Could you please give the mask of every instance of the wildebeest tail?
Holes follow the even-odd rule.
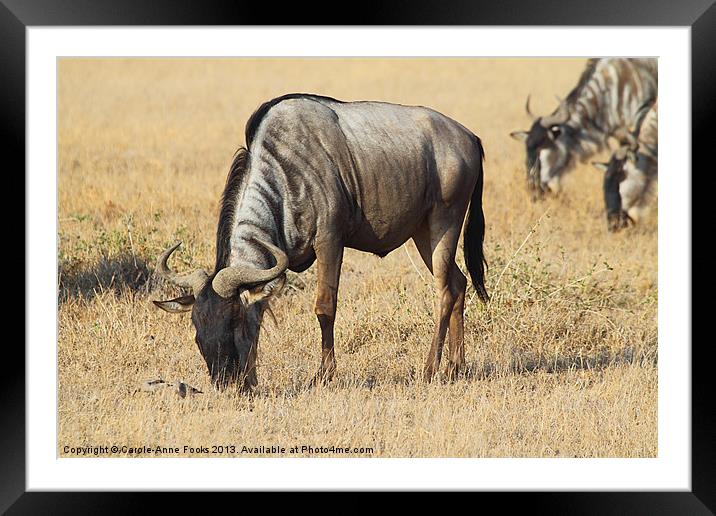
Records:
[[[483,245],[485,229],[485,221],[482,206],[483,176],[482,166],[479,176],[471,197],[464,233],[464,259],[474,287],[481,300],[485,303],[490,299],[485,287],[484,281],[487,264],[483,251]],[[484,160],[484,151],[480,139],[475,137],[480,150],[482,160]]]

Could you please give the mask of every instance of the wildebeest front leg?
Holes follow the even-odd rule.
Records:
[[[336,369],[336,363],[334,351],[334,325],[337,303],[337,296],[343,252],[343,245],[328,245],[316,249],[317,275],[317,292],[315,304],[315,311],[321,328],[322,342],[322,356],[320,368],[312,380],[311,385],[330,382]]]

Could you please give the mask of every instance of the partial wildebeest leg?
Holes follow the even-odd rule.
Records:
[[[450,285],[452,294],[456,296],[450,317],[449,328],[449,353],[448,362],[445,372],[449,380],[454,380],[465,363],[464,340],[464,305],[467,281],[455,262],[453,262]]]
[[[314,386],[317,382],[326,383],[331,380],[336,368],[336,362],[334,352],[334,336],[333,332],[337,302],[337,296],[343,252],[343,246],[339,244],[328,244],[316,249],[317,275],[317,292],[315,304],[315,311],[321,328],[322,340],[322,358],[320,367],[310,384]]]
[[[422,258],[433,274],[435,281],[437,293],[437,300],[435,310],[435,320],[436,326],[434,336],[424,369],[424,377],[426,381],[430,381],[439,367],[443,346],[449,323],[451,327],[450,361],[460,365],[460,358],[464,352],[462,350],[462,302],[458,303],[461,290],[463,302],[466,282],[454,261],[460,225],[442,221],[431,221],[429,216],[427,223],[413,237]],[[456,309],[460,309],[460,317],[452,316]],[[456,366],[449,369],[455,370]]]

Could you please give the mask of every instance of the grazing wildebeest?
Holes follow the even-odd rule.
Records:
[[[600,170],[605,172],[604,187],[604,196],[607,214],[608,230],[615,231],[627,227],[629,222],[636,223],[641,217],[654,183],[658,176],[658,99],[649,105],[646,105],[635,129],[627,129],[614,135],[620,140],[620,146],[612,155],[608,163],[592,163]]]
[[[526,105],[527,112],[534,120],[530,130],[511,132],[512,138],[525,142],[528,186],[535,200],[549,191],[556,193],[560,190],[562,175],[573,167],[577,158],[583,162],[602,149],[610,135],[624,127],[634,127],[641,107],[656,98],[658,85],[657,59],[604,58],[600,59],[590,59],[577,84],[551,115],[537,118],[529,110],[529,96]]]
[[[431,109],[376,102],[342,102],[328,97],[294,93],[263,103],[245,125],[247,149],[238,149],[223,194],[218,225],[214,273],[199,270],[185,276],[168,269],[167,260],[178,244],[165,251],[158,260],[158,271],[178,286],[191,288],[194,294],[155,304],[170,312],[191,310],[197,343],[216,386],[223,387],[237,380],[245,391],[257,384],[255,366],[259,329],[267,300],[283,286],[287,268],[298,273],[317,262],[317,290],[315,310],[322,332],[322,361],[312,383],[330,381],[336,368],[333,331],[341,265],[345,246],[384,256],[412,238],[424,262],[434,276],[437,292],[434,335],[423,374],[430,381],[439,366],[444,339],[449,328],[448,376],[453,378],[464,363],[463,319],[466,279],[454,261],[459,235],[469,205],[464,235],[465,262],[478,296],[485,302],[483,243],[485,225],[482,206],[484,152],[479,138],[457,122]]]

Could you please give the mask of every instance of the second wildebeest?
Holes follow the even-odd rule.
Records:
[[[604,58],[589,60],[576,86],[549,116],[535,117],[529,109],[529,96],[526,105],[526,112],[534,119],[530,131],[513,131],[510,136],[525,143],[527,183],[534,199],[540,198],[547,192],[557,193],[561,188],[561,177],[573,168],[578,161],[584,162],[604,147],[609,136],[625,127],[634,126],[642,106],[656,98],[658,87],[658,64],[656,59]]]
[[[480,139],[462,125],[432,109],[377,102],[343,102],[327,97],[305,94],[290,94],[265,103],[247,120],[245,149],[237,151],[223,194],[217,232],[215,268],[211,275],[200,269],[184,276],[171,271],[166,263],[176,245],[161,254],[157,270],[179,286],[192,288],[194,294],[155,304],[170,312],[191,310],[197,343],[215,384],[220,387],[236,381],[245,391],[257,384],[255,365],[260,324],[268,299],[284,286],[286,269],[301,273],[316,262],[317,282],[315,309],[322,335],[322,360],[313,382],[331,380],[336,369],[333,332],[342,259],[346,247],[385,256],[411,238],[435,279],[436,290],[435,331],[424,369],[424,378],[430,381],[439,367],[444,339],[449,330],[448,376],[453,378],[464,364],[463,321],[466,280],[455,261],[459,235],[469,208],[464,234],[465,263],[478,296],[485,302],[483,241],[485,226],[482,204],[484,154]]]
[[[609,231],[617,231],[639,221],[645,210],[658,176],[658,99],[653,102],[642,107],[643,114],[637,122],[636,128],[625,128],[614,136],[619,142],[619,146],[606,163],[594,162],[596,168],[604,172],[604,197]]]

